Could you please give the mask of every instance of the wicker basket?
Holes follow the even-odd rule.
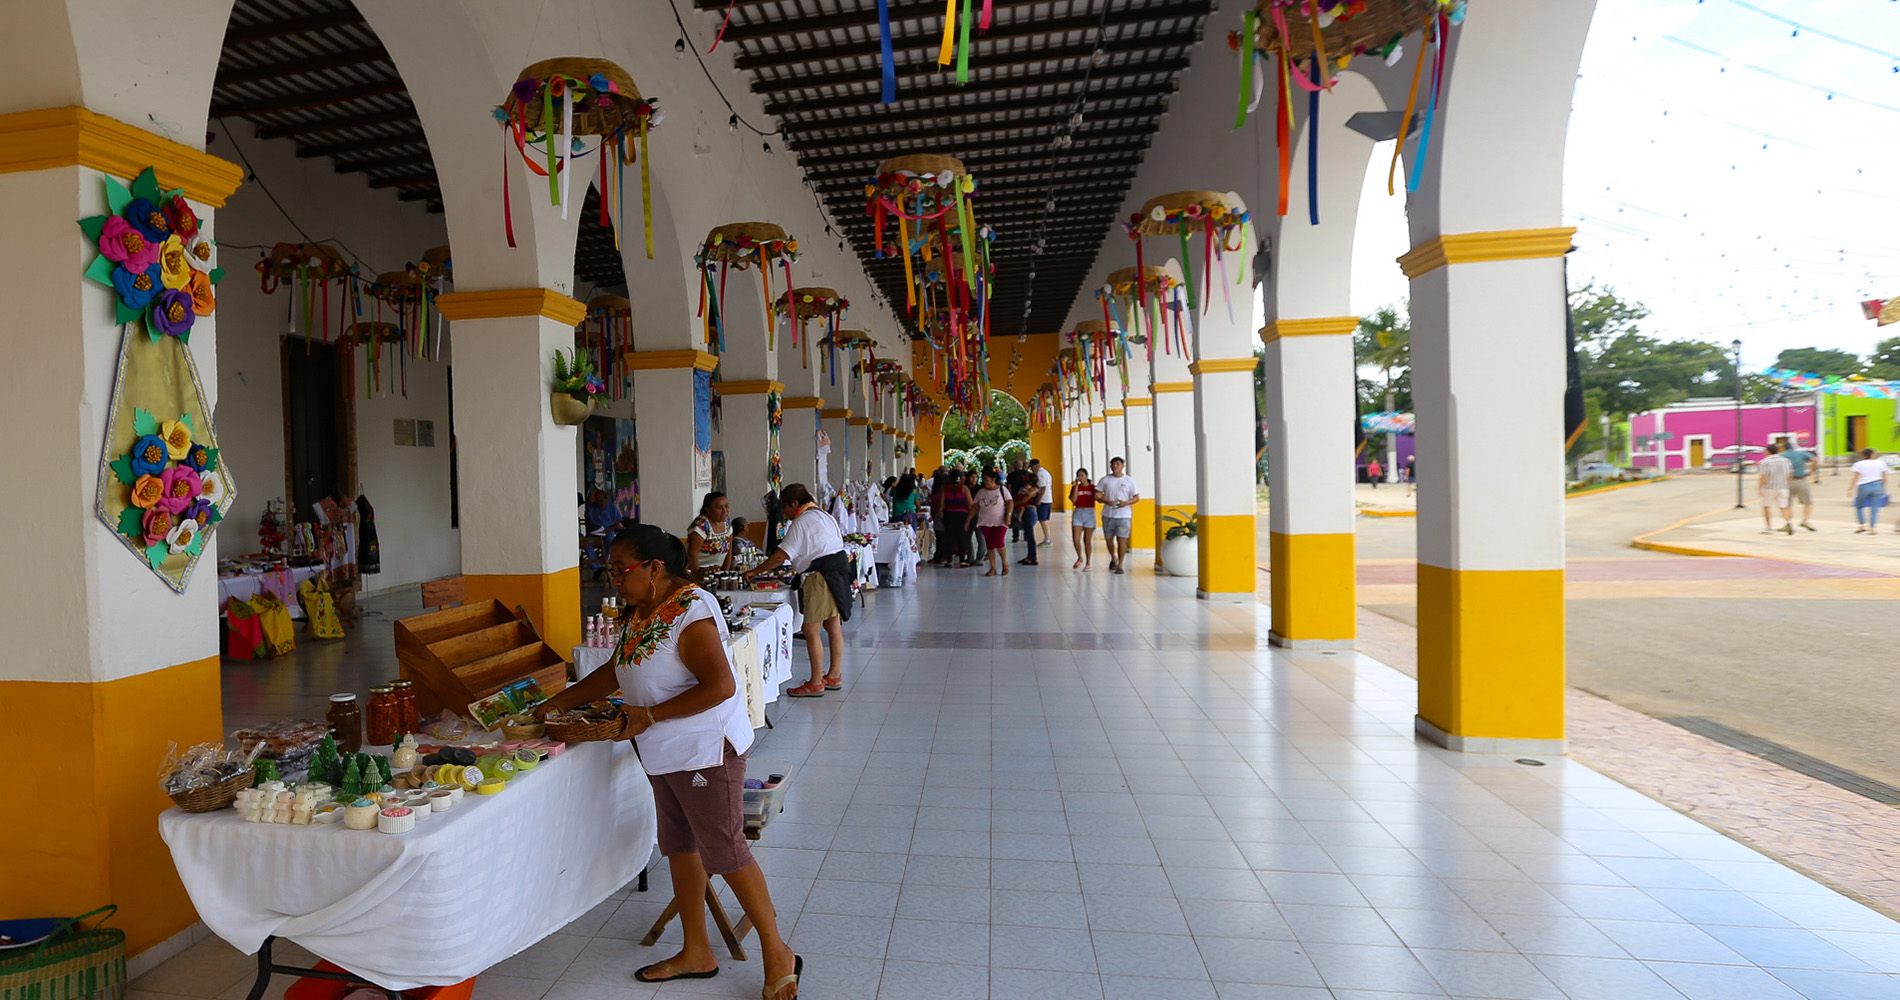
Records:
[[[1107,324],[1101,320],[1085,320],[1076,324],[1073,332],[1079,336],[1091,336],[1108,332]]]
[[[628,73],[614,62],[600,59],[573,57],[563,57],[541,61],[529,66],[519,74],[518,80],[543,81],[556,74],[583,81],[599,72],[617,87],[618,93],[605,95],[609,101],[604,105],[591,103],[584,107],[577,107],[572,119],[573,135],[611,135],[624,128],[636,127],[639,114],[635,109],[644,102],[642,96]],[[503,106],[514,117],[519,117],[531,131],[543,130],[542,114],[543,106],[539,97],[519,106],[511,92]]]
[[[844,307],[844,303],[835,289],[822,286],[794,287],[790,292],[780,296],[780,302],[794,307],[798,320],[807,320],[828,316],[838,312]]]
[[[325,244],[279,242],[268,252],[265,268],[273,276],[285,278],[301,275],[328,280],[349,275],[350,267],[337,250]]]
[[[1158,196],[1147,201],[1140,210],[1141,220],[1136,229],[1143,235],[1174,235],[1184,230],[1189,233],[1202,232],[1206,227],[1207,215],[1191,219],[1183,218],[1168,222],[1159,222],[1152,218],[1152,213],[1157,207],[1171,213],[1191,205],[1221,205],[1230,213],[1245,210],[1236,196],[1213,191],[1191,190]]]
[[[609,294],[599,294],[590,298],[587,304],[589,314],[603,313],[617,317],[631,317],[631,303],[628,298]]]
[[[181,810],[190,813],[211,812],[229,807],[233,804],[239,791],[252,786],[255,774],[247,770],[238,773],[215,784],[202,786],[180,793],[169,793],[173,801]]]
[[[1425,26],[1437,6],[1410,0],[1368,0],[1365,12],[1348,19],[1338,19],[1319,32],[1328,57],[1336,58],[1361,52],[1381,50],[1396,38],[1414,32]],[[1274,51],[1280,47],[1279,32],[1273,16],[1273,8],[1280,7],[1287,29],[1286,50],[1293,59],[1301,60],[1315,53],[1314,34],[1311,19],[1301,12],[1301,5],[1283,5],[1282,0],[1262,0],[1259,6],[1258,43],[1263,50]]]
[[[36,946],[0,953],[0,997],[45,998],[121,996],[126,976],[125,934],[121,930],[99,926],[118,909],[112,904],[73,919]],[[106,915],[90,929],[80,929],[81,922],[101,913]]]
[[[511,720],[503,720],[502,731],[507,738],[517,740],[539,739],[545,735],[547,728],[546,724],[530,721],[524,723]]]
[[[707,262],[723,262],[743,268],[754,263],[769,263],[777,259],[781,251],[780,247],[793,242],[785,230],[776,224],[761,222],[742,222],[717,226],[710,230],[702,246],[701,254]],[[741,247],[737,241],[742,237],[749,238],[748,245]]]
[[[545,738],[565,743],[575,743],[611,741],[619,738],[626,728],[626,721],[623,716],[617,714],[610,718],[598,721],[568,722],[547,721],[545,729]]]
[[[953,157],[936,154],[913,154],[894,158],[884,161],[877,170],[877,176],[881,177],[898,172],[907,172],[918,175],[937,175],[948,169],[955,177],[964,177],[967,173],[964,163]]]

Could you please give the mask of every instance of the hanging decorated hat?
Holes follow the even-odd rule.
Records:
[[[727,271],[758,267],[767,317],[768,349],[775,349],[779,301],[772,288],[771,269],[775,262],[783,267],[785,289],[792,291],[791,264],[798,259],[799,242],[778,225],[765,222],[738,222],[713,227],[693,257],[701,274],[698,316],[702,318],[706,343],[712,351],[724,351],[724,291]]]
[[[598,157],[600,223],[618,234],[624,221],[624,185],[620,169],[637,161],[641,171],[641,198],[645,220],[646,256],[653,258],[651,197],[646,151],[647,134],[663,120],[654,100],[642,96],[627,71],[609,60],[582,57],[563,57],[537,62],[522,70],[506,98],[492,112],[531,171],[548,178],[550,198],[566,218],[574,161],[590,155]],[[509,246],[515,246],[511,214],[508,170],[504,172],[504,224]],[[590,149],[580,142],[579,136],[598,136],[600,141]]]

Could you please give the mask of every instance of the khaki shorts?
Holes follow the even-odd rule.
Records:
[[[1791,482],[1790,493],[1794,503],[1809,505],[1813,503],[1809,480],[1803,479],[1796,479]]]
[[[840,613],[833,595],[823,576],[815,572],[810,572],[803,577],[800,594],[801,600],[801,613],[806,622],[820,624],[834,617],[839,617]]]
[[[1761,495],[1762,501],[1765,507],[1776,509],[1786,509],[1790,507],[1790,490],[1762,490]]]

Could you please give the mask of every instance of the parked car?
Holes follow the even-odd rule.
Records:
[[[1578,471],[1579,480],[1595,478],[1612,479],[1622,476],[1622,470],[1617,464],[1606,462],[1587,462],[1580,465]]]

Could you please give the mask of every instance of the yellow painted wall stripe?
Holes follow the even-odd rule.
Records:
[[[1238,594],[1255,592],[1257,584],[1255,561],[1256,532],[1255,515],[1212,515],[1201,513],[1196,518],[1198,524],[1199,590],[1209,594]]]
[[[243,170],[237,165],[152,132],[74,105],[0,115],[0,173],[25,172],[79,165],[99,170],[126,181],[152,167],[161,189],[182,189],[188,198],[215,207],[222,207],[243,181]]]
[[[785,409],[821,409],[823,404],[822,397],[796,397],[784,399],[780,405]]]
[[[1337,335],[1347,335],[1356,332],[1360,322],[1359,317],[1321,317],[1297,319],[1280,319],[1270,322],[1258,332],[1262,343],[1271,343],[1283,337]]]
[[[1472,738],[1555,740],[1564,738],[1565,667],[1564,571],[1560,570],[1452,570],[1420,562],[1417,566],[1419,715],[1450,735]]]
[[[846,425],[854,427],[869,426],[871,422],[870,418],[866,417],[849,417]],[[847,410],[846,413],[851,412]]]
[[[847,419],[851,417],[853,411],[849,408],[829,408],[827,409],[822,409],[820,413],[821,418],[828,419]]]
[[[1416,247],[1396,259],[1407,278],[1416,278],[1449,264],[1524,259],[1562,257],[1570,248],[1575,229],[1570,227],[1558,227],[1451,234],[1444,234]]]
[[[1141,407],[1152,406],[1152,397],[1139,397],[1132,396],[1124,398],[1124,407]]]
[[[748,380],[746,381],[731,381],[717,383],[716,387],[722,395],[738,395],[761,394],[784,391],[784,383],[771,380]]]
[[[1348,533],[1273,533],[1269,535],[1271,631],[1273,635],[1293,641],[1347,641],[1356,638],[1356,592],[1355,535]]]
[[[1115,407],[1117,408],[1106,408],[1103,414],[1107,417],[1120,417],[1124,416],[1125,412],[1123,408]]]
[[[1151,384],[1151,393],[1158,394],[1176,392],[1193,392],[1193,384],[1190,380],[1179,382],[1158,382]]]
[[[524,288],[481,291],[465,291],[443,294],[436,299],[438,309],[444,317],[453,320],[530,316],[543,316],[570,325],[577,325],[585,319],[587,306],[573,298],[547,288]]]

